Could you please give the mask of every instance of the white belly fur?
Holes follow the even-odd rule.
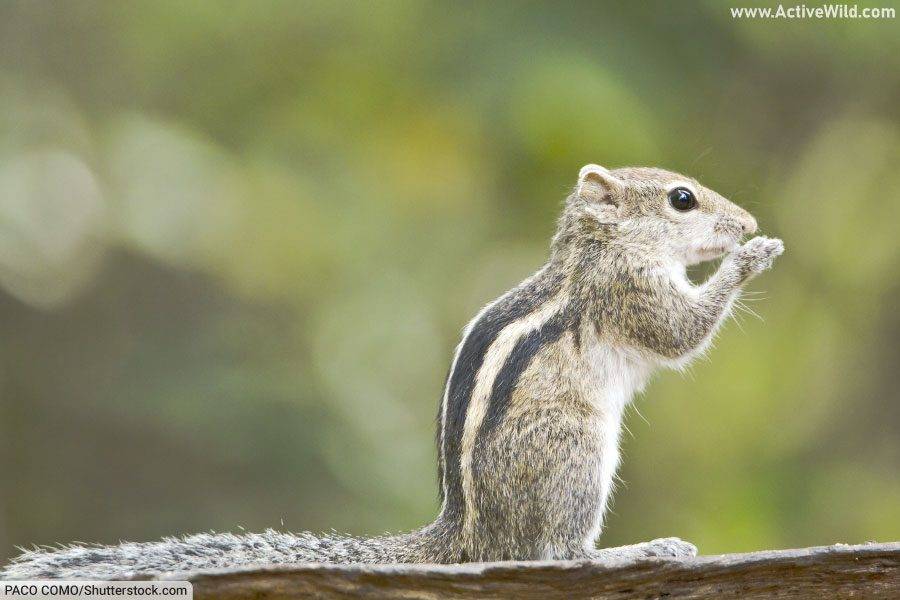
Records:
[[[580,372],[575,374],[574,381],[578,382],[581,394],[596,410],[600,452],[599,463],[601,490],[601,500],[592,533],[585,541],[586,549],[591,549],[600,533],[609,499],[614,487],[614,481],[620,458],[619,439],[625,407],[630,403],[635,393],[642,391],[652,370],[652,366],[625,348],[618,348],[597,337],[596,333],[592,330],[583,332],[580,357],[575,361]]]

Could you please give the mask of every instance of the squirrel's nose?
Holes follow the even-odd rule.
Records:
[[[757,230],[757,221],[749,212],[739,207],[734,207],[738,210],[732,212],[731,215],[740,225],[743,235],[753,235]]]
[[[742,229],[745,235],[751,235],[755,233],[758,229],[758,225],[756,220],[752,215],[747,214],[741,219],[741,223]]]

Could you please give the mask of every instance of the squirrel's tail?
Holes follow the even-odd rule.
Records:
[[[190,571],[242,566],[312,562],[363,563],[456,562],[449,551],[454,546],[443,536],[444,528],[434,524],[410,533],[372,538],[360,538],[331,534],[319,536],[306,532],[295,534],[270,529],[262,533],[234,534],[206,533],[142,543],[128,542],[113,546],[75,545],[54,548],[26,550],[0,571],[0,579],[79,579],[118,580],[169,572]]]

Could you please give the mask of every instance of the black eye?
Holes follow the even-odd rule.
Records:
[[[692,192],[686,188],[682,187],[679,187],[672,190],[668,193],[669,204],[678,211],[688,211],[696,208],[697,204],[696,198]]]

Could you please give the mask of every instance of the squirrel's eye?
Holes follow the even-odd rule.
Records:
[[[697,204],[696,198],[692,192],[686,188],[682,187],[679,187],[672,190],[668,193],[668,200],[672,207],[679,211],[687,211],[696,208]]]

